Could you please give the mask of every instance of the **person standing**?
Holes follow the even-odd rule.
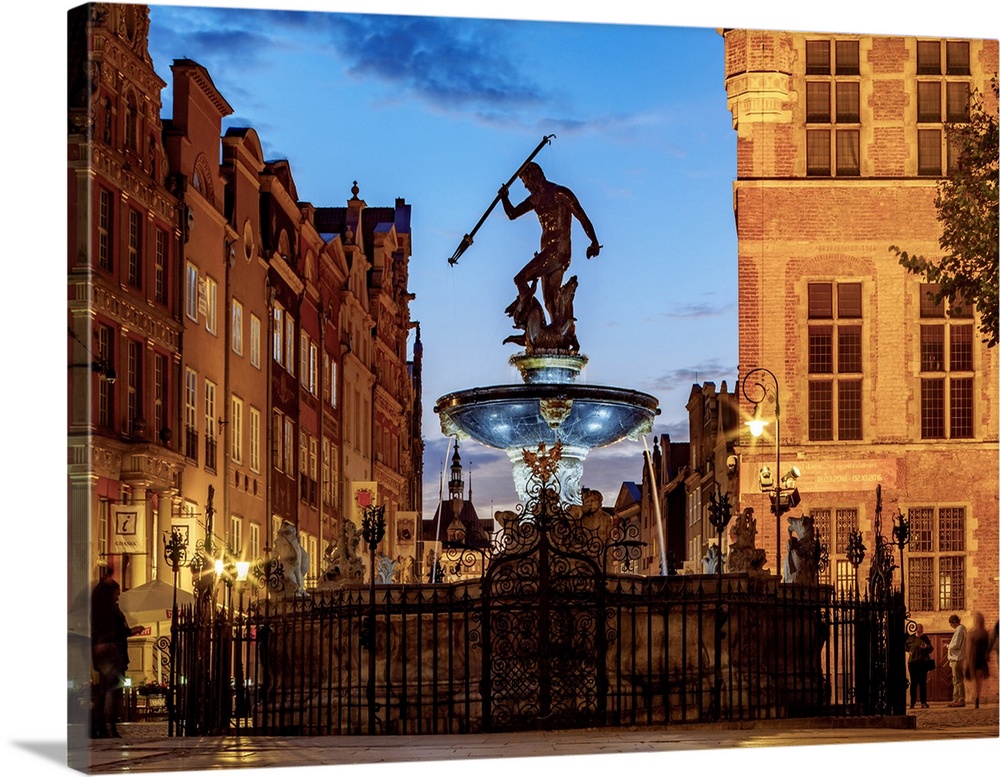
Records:
[[[95,737],[120,737],[117,727],[122,705],[125,676],[129,661],[128,654],[128,638],[143,631],[143,626],[130,627],[119,606],[120,586],[115,580],[101,581],[95,589],[92,600],[91,622],[92,655],[93,665],[99,676],[99,690],[97,702]]]
[[[967,636],[966,629],[957,614],[952,614],[949,619],[949,624],[954,630],[952,637],[948,645],[947,654],[952,673],[953,691],[953,700],[949,703],[948,707],[965,707],[965,680],[964,676],[967,653]]]
[[[969,662],[968,673],[973,682],[975,706],[978,710],[980,704],[980,694],[983,682],[989,675],[990,636],[986,629],[983,613],[976,611],[974,615],[974,625],[968,636],[970,658]]]
[[[920,704],[922,708],[929,708],[926,700],[927,694],[927,675],[934,663],[931,657],[933,650],[930,640],[923,632],[923,624],[917,624],[915,633],[907,639],[908,669],[910,677],[910,710],[915,707],[919,691]]]

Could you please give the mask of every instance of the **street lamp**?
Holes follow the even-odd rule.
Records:
[[[179,569],[186,559],[188,542],[185,536],[175,528],[169,534],[165,533],[163,537],[164,547],[164,558],[169,561],[173,574],[173,596],[171,614],[170,673],[168,696],[168,736],[174,736],[176,665],[177,618],[177,590]]]
[[[799,504],[800,497],[794,483],[801,474],[798,467],[792,467],[789,471],[779,478],[781,471],[780,448],[780,400],[779,383],[773,372],[766,368],[759,367],[749,371],[740,382],[744,398],[754,405],[753,417],[745,423],[754,439],[760,437],[768,422],[761,418],[760,406],[769,393],[773,394],[775,415],[774,424],[775,458],[775,468],[773,472],[767,465],[761,467],[758,478],[761,491],[770,494],[771,510],[776,519],[776,574],[782,578],[780,542],[781,538],[781,515]],[[765,382],[769,378],[770,385]]]
[[[362,519],[362,536],[369,549],[370,555],[370,573],[369,612],[366,625],[362,632],[362,641],[369,652],[367,694],[369,734],[375,734],[376,716],[379,706],[376,701],[375,687],[376,657],[375,653],[376,643],[375,627],[376,619],[375,590],[375,556],[376,548],[385,535],[386,525],[384,517],[386,505],[378,506],[371,504],[364,508]]]

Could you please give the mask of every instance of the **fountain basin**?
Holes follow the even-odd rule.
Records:
[[[438,400],[434,409],[441,417],[442,431],[449,436],[457,435],[470,437],[483,445],[506,450],[523,448],[536,449],[540,442],[551,446],[557,441],[589,450],[613,444],[627,438],[635,439],[651,431],[653,419],[659,412],[657,398],[637,391],[611,387],[570,384],[534,384],[504,385],[469,389],[445,395]]]

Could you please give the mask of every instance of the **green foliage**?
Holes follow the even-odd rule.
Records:
[[[973,305],[980,315],[980,330],[987,345],[992,348],[998,341],[998,287],[1000,280],[998,265],[998,123],[996,111],[987,111],[981,94],[972,92],[969,122],[945,125],[949,141],[958,151],[957,164],[939,184],[935,201],[942,232],[939,243],[944,255],[936,260],[910,254],[891,245],[903,268],[940,286],[935,301],[947,300],[951,306]],[[992,85],[995,107],[998,94],[998,80],[994,74]]]

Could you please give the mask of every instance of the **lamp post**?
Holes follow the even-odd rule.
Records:
[[[384,518],[385,506],[376,506],[372,504],[364,508],[362,520],[362,536],[369,548],[370,558],[369,614],[362,632],[362,641],[369,652],[367,694],[369,734],[375,735],[377,705],[375,697],[376,645],[375,624],[376,618],[375,595],[375,551],[384,536],[386,527]]]
[[[775,557],[776,573],[782,580],[781,555],[780,547],[781,537],[781,516],[799,503],[799,495],[794,483],[801,473],[798,467],[792,467],[785,475],[781,476],[780,447],[780,399],[779,382],[773,372],[766,368],[758,367],[749,371],[740,383],[744,398],[754,405],[754,417],[744,424],[749,427],[752,436],[756,438],[760,437],[767,422],[760,418],[760,405],[770,392],[774,397],[775,419],[775,470],[774,474],[766,465],[760,468],[759,481],[761,491],[770,494],[771,510],[776,519],[776,540]],[[773,388],[764,382],[768,377]]]
[[[723,677],[721,661],[723,633],[723,629],[728,616],[724,611],[722,595],[722,570],[723,566],[722,547],[725,531],[732,518],[732,507],[728,493],[722,491],[721,487],[717,482],[716,493],[710,495],[709,520],[717,532],[719,557],[716,572],[717,592],[714,645],[715,649],[715,676],[710,709],[712,720],[718,720],[721,715],[721,701],[723,682]]]
[[[234,652],[236,664],[235,670],[236,692],[236,709],[237,727],[241,718],[246,717],[247,707],[246,690],[243,673],[243,655],[244,631],[246,627],[246,620],[244,614],[244,592],[251,564],[245,560],[235,562],[236,572],[235,584],[239,595],[238,609],[235,620],[235,624],[237,632],[236,645]]]
[[[168,536],[165,532],[163,538],[165,559],[169,561],[173,574],[173,596],[171,614],[170,671],[168,698],[168,735],[172,737],[174,733],[175,716],[176,652],[177,630],[177,590],[179,569],[186,559],[188,541],[179,530],[173,529]]]

